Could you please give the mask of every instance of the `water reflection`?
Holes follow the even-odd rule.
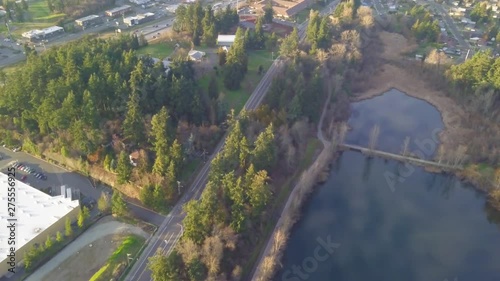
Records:
[[[290,237],[283,261],[283,269],[273,280],[356,281],[442,281],[463,280],[500,281],[500,233],[498,229],[500,213],[489,206],[481,194],[450,175],[431,174],[421,168],[402,163],[374,158],[370,159],[359,153],[347,151],[343,153],[335,162],[330,176],[325,184],[317,189],[306,204],[301,218]],[[437,129],[442,129],[442,122],[436,109],[425,102],[411,98],[397,91],[393,90],[379,97],[354,104],[352,118],[348,121],[352,129],[346,136],[346,143],[368,145],[370,131],[374,124],[380,124],[379,149],[399,153],[405,138],[411,136],[410,151],[419,150],[429,159],[438,143],[425,146]],[[318,265],[313,272],[308,272],[305,279],[296,274],[283,275],[286,270],[290,272],[303,265],[305,258],[312,255],[317,244],[317,238],[329,236],[340,246],[330,258]],[[387,175],[391,176],[394,183],[391,188]],[[412,140],[420,140],[420,148],[417,142]]]

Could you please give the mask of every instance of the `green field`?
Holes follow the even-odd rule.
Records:
[[[14,36],[20,36],[24,32],[34,29],[42,29],[47,27],[56,25],[57,21],[64,17],[66,15],[62,13],[52,14],[48,8],[47,2],[43,0],[37,0],[35,1],[28,1],[28,11],[24,13],[24,22],[14,22],[11,27],[11,31]],[[3,32],[8,31],[4,25],[1,25],[0,31]]]
[[[168,57],[172,54],[175,48],[174,43],[172,42],[161,42],[163,43],[149,44],[148,46],[142,47],[137,51],[138,54],[147,55],[151,55],[149,56],[153,57],[161,59]]]
[[[129,235],[124,239],[122,243],[113,253],[109,258],[106,264],[97,272],[90,278],[90,281],[109,280],[113,279],[116,280],[118,276],[113,276],[116,270],[120,265],[125,266],[127,265],[127,254],[131,254],[131,258],[135,258],[143,245],[145,240],[144,238],[139,236],[133,235]]]
[[[257,51],[249,51],[248,56],[248,70],[239,90],[232,91],[224,88],[223,81],[223,74],[216,75],[219,90],[224,101],[228,103],[229,107],[237,112],[241,110],[248,99],[258,84],[265,72],[272,65],[272,56],[271,52],[264,50]],[[199,80],[199,84],[202,89],[206,90],[208,87],[211,77],[212,76],[208,75]],[[263,68],[263,72],[260,76],[258,73],[258,69],[261,64]]]

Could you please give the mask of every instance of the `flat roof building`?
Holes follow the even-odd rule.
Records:
[[[79,201],[72,199],[71,192],[66,192],[62,195],[55,196],[53,197],[22,182],[17,180],[15,182],[16,195],[15,196],[15,212],[11,212],[7,209],[9,198],[13,198],[8,194],[9,178],[6,174],[0,172],[0,201],[5,208],[0,208],[0,219],[7,224],[7,220],[15,218],[15,229],[8,230],[5,226],[0,233],[0,259],[2,260],[0,264],[0,277],[9,274],[8,256],[11,247],[15,246],[15,255],[17,264],[22,261],[25,253],[34,245],[42,245],[49,235],[54,237],[57,231],[64,231],[66,218],[68,217],[73,221],[76,217],[79,211]],[[15,237],[15,245],[9,245],[6,241],[11,241],[9,237]]]
[[[153,20],[155,15],[154,13],[144,13],[146,14],[141,14],[131,17],[124,18],[124,20],[123,20],[126,25],[131,26],[141,24]]]
[[[22,37],[29,39],[32,41],[40,40],[43,39],[47,39],[64,33],[64,29],[62,27],[58,26],[53,26],[40,30],[32,30],[22,33]]]
[[[232,46],[232,44],[234,44],[235,39],[235,35],[218,35],[217,42],[218,45],[221,46]]]
[[[102,18],[100,16],[96,15],[91,15],[75,20],[75,24],[79,26],[85,27],[102,22]]]
[[[122,5],[124,6],[114,8],[110,10],[105,11],[105,14],[110,17],[114,17],[116,16],[123,15],[131,11],[132,9],[133,8],[129,5]]]
[[[279,17],[287,18],[292,17],[313,4],[313,0],[297,0],[293,1],[275,0],[271,0],[272,7],[275,15]],[[264,8],[267,4],[269,0],[263,0],[253,4],[254,8],[262,14]]]

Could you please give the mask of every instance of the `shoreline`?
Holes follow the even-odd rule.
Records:
[[[431,89],[424,82],[417,78],[411,77],[404,69],[388,64],[383,64],[379,73],[371,78],[368,84],[369,89],[361,92],[354,93],[350,100],[351,103],[358,102],[382,95],[392,89],[397,90],[408,96],[424,101],[436,108],[440,115],[443,122],[443,129],[439,134],[439,146],[443,146],[444,149],[455,149],[470,132],[460,126],[466,115],[465,111],[454,101],[442,92]]]

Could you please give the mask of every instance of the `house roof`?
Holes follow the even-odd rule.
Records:
[[[205,54],[206,53],[202,52],[196,50],[193,50],[189,51],[188,55],[192,58],[198,60],[202,58]]]
[[[217,42],[220,43],[234,43],[235,39],[235,35],[218,35]]]

